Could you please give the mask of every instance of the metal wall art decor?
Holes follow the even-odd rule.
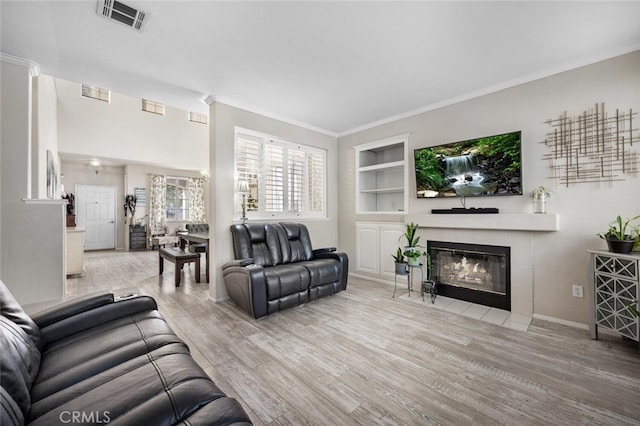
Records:
[[[601,183],[625,180],[627,176],[639,176],[639,157],[637,149],[640,144],[640,130],[636,127],[638,113],[631,110],[623,111],[616,109],[615,114],[608,114],[603,103],[596,103],[594,107],[577,116],[568,117],[566,110],[559,118],[546,121],[552,128],[543,142],[550,151],[542,157],[549,160],[554,179],[566,186],[581,183]]]

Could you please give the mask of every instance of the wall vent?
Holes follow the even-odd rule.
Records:
[[[161,103],[145,99],[142,99],[142,110],[148,112],[160,115],[165,115],[165,105]]]
[[[208,118],[207,114],[200,113],[198,112],[190,111],[189,114],[189,121],[203,124],[207,124],[208,120]]]
[[[147,12],[139,10],[116,0],[98,0],[98,8],[97,13],[105,18],[114,20],[126,25],[138,31],[142,31],[144,25],[148,16]]]
[[[87,85],[82,83],[82,91],[81,93],[83,97],[85,97],[107,102],[110,103],[110,90],[94,86]]]

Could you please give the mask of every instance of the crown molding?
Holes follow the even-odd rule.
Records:
[[[302,122],[288,118],[253,105],[246,104],[227,97],[215,95],[208,95],[204,102],[210,105],[214,103],[219,103],[260,115],[302,128],[329,136],[336,138],[339,137],[337,133]]]
[[[5,62],[24,67],[29,69],[31,77],[36,77],[40,75],[40,68],[38,64],[30,60],[22,58],[2,52],[0,52],[0,61]]]
[[[566,62],[557,66],[539,72],[533,73],[481,89],[464,94],[409,111],[365,124],[349,130],[337,133],[338,138],[346,136],[397,121],[466,101],[520,85],[528,83],[548,77],[565,72],[570,71],[640,50],[640,43],[637,42],[603,54],[589,56],[576,61]]]

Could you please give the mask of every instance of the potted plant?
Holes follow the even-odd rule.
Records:
[[[416,247],[407,247],[403,255],[407,257],[407,262],[409,266],[419,266],[420,264],[419,260],[421,256],[423,256],[427,254],[427,253],[416,249]]]
[[[598,234],[599,237],[606,240],[610,252],[627,254],[632,251],[634,246],[640,237],[638,233],[638,227],[632,227],[631,223],[640,218],[640,214],[626,220],[623,220],[619,214],[613,223],[609,225],[608,231],[604,234]]]
[[[404,254],[407,258],[407,262],[409,266],[419,266],[419,258],[423,255],[427,255],[422,251],[418,250],[420,237],[416,235],[418,224],[411,223],[406,225],[406,230],[404,236],[407,240],[407,244],[404,248]]]
[[[406,231],[404,235],[407,241],[407,245],[405,247],[405,251],[411,251],[413,248],[418,247],[418,243],[420,239],[420,236],[416,236],[416,232],[418,227],[418,224],[411,223],[406,225]]]
[[[404,255],[401,248],[399,246],[395,255],[391,254],[394,259],[395,263],[395,273],[399,275],[405,275],[407,272],[407,263],[404,259]]]
[[[533,201],[533,209],[534,213],[546,213],[546,201],[550,196],[551,191],[547,189],[543,186],[540,186],[531,191],[530,195]]]

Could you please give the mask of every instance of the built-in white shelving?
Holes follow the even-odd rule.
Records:
[[[408,134],[360,145],[354,147],[356,154],[356,210],[357,214],[368,213],[386,213],[405,214],[408,210],[408,199],[407,195],[408,179],[408,160],[407,156],[408,144]]]

